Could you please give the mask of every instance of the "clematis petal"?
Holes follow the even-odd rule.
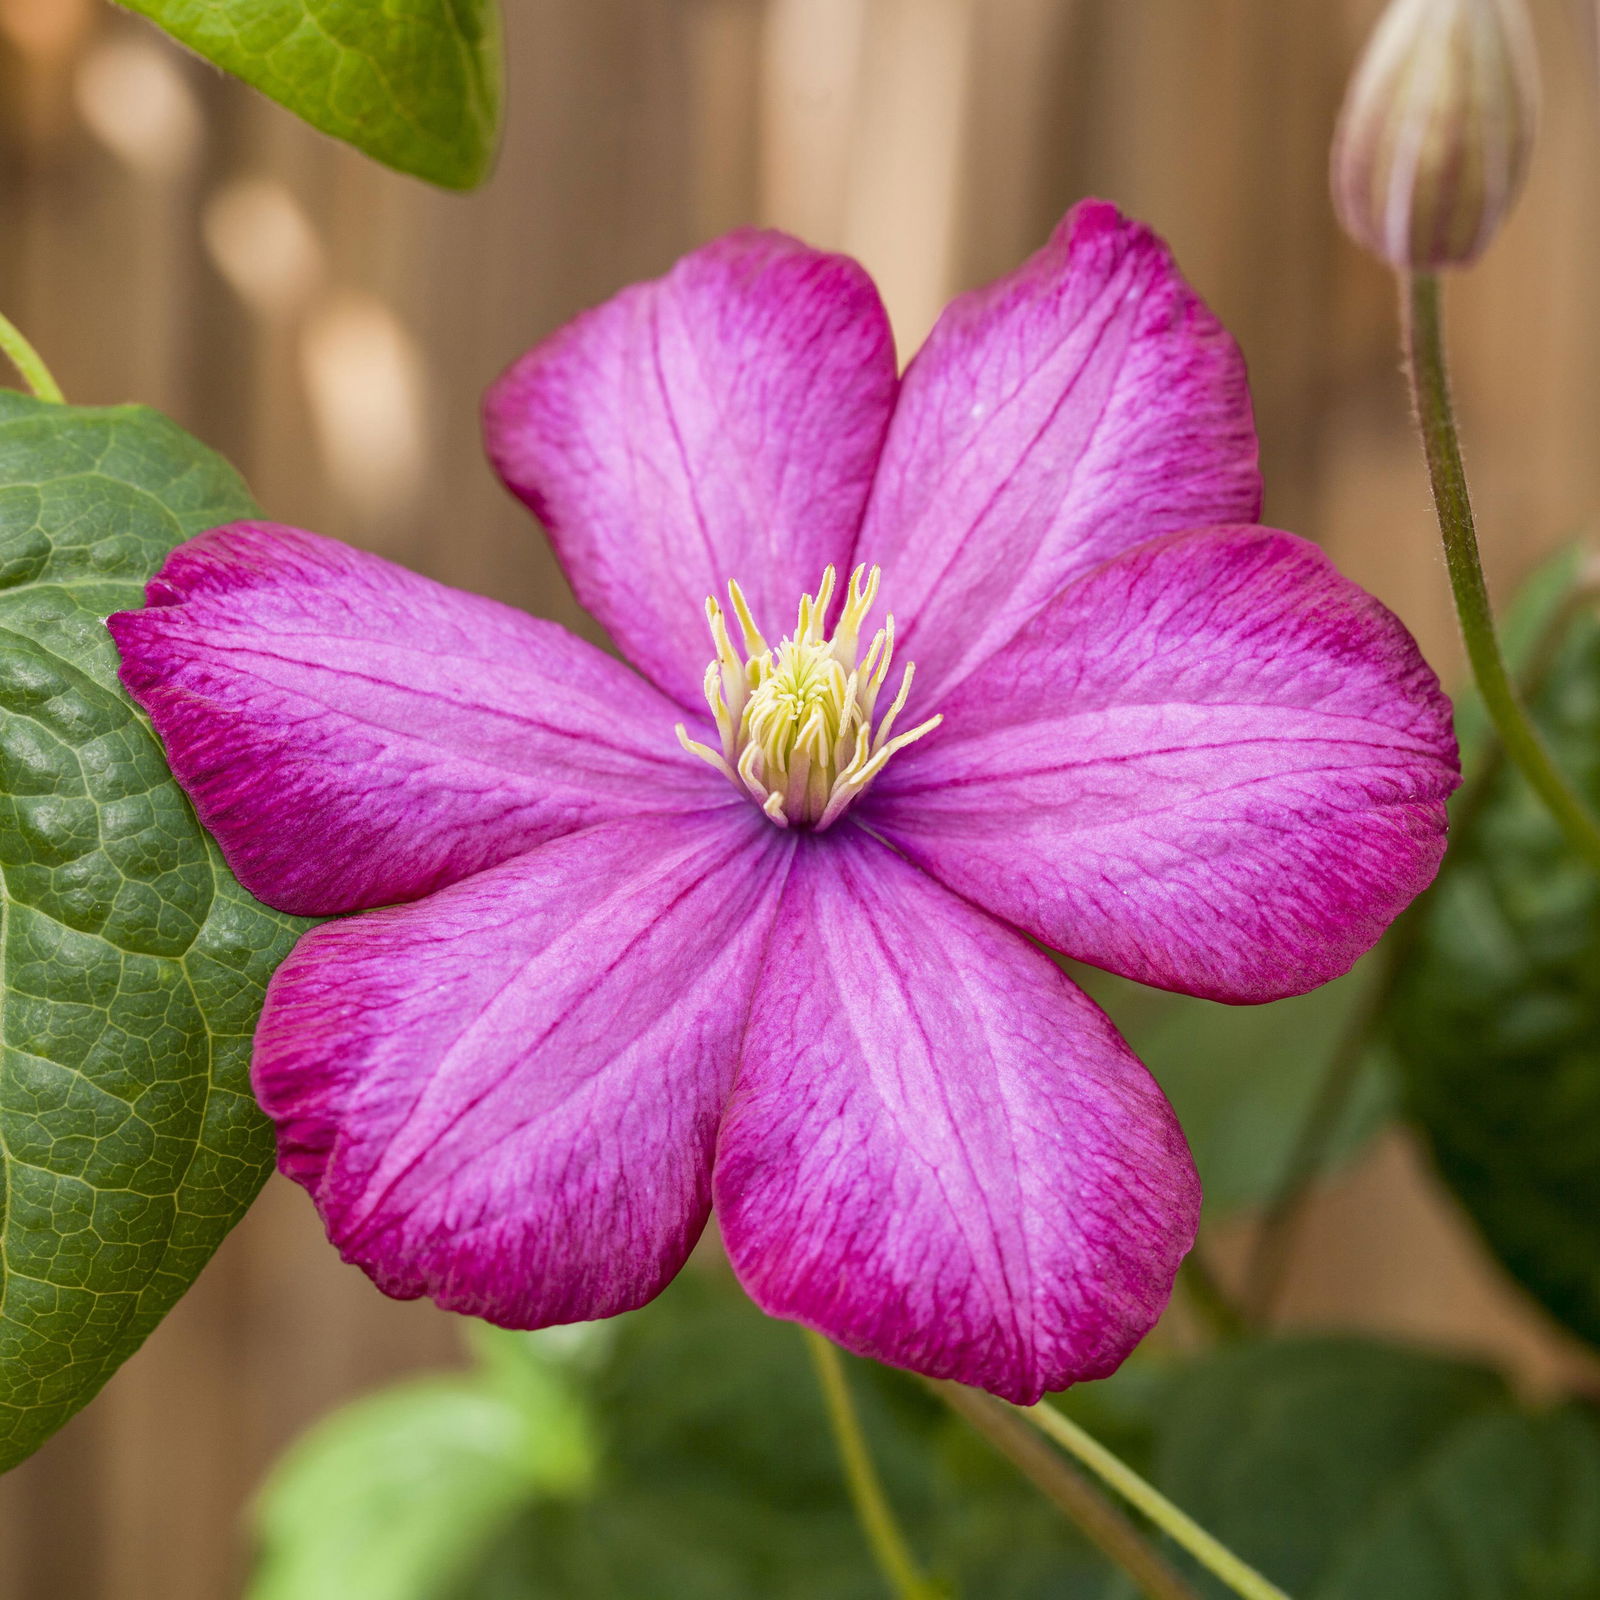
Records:
[[[175,772],[244,885],[284,911],[316,915],[410,899],[581,826],[619,815],[704,808],[730,795],[729,786],[681,751],[673,731],[678,711],[638,676],[558,627],[489,600],[456,591],[335,541],[272,524],[235,524],[177,548],[149,587],[149,608],[108,619],[123,657],[122,681],[155,723]]]
[[[1445,799],[1459,781],[1449,704],[1402,624],[1304,540],[1260,527],[1181,534],[1130,552],[1072,585],[945,703],[938,733],[895,757],[867,807],[872,827],[949,886],[1067,954],[1147,983],[1221,1000],[1258,1002],[1305,991],[1345,971],[1434,875],[1445,845]]]
[[[1047,245],[1011,275],[952,302],[907,371],[855,559],[882,565],[884,594],[900,625],[903,654],[918,664],[918,704],[930,706],[1018,630],[1069,578],[1139,542],[1179,529],[1256,519],[1260,503],[1256,441],[1243,361],[1233,341],[1176,271],[1168,251],[1152,233],[1102,202],[1083,202],[1070,212]]]
[[[749,807],[734,811],[608,823],[564,838],[414,904],[320,925],[305,937],[272,981],[255,1046],[253,1078],[260,1101],[277,1125],[281,1168],[311,1191],[333,1242],[386,1292],[524,1328],[610,1315],[646,1302],[675,1274],[705,1224],[715,1132],[733,1076],[751,988],[792,846]]]
[[[816,252],[781,234],[743,230],[716,241],[682,260],[665,279],[636,286],[575,320],[522,358],[490,389],[485,414],[489,454],[508,484],[545,523],[580,601],[601,621],[628,657],[685,706],[703,710],[702,678],[710,653],[703,606],[733,579],[741,584],[759,624],[776,638],[790,626],[802,591],[814,590],[825,565],[849,560],[898,382],[892,336],[873,282],[853,260]]]
[[[740,1077],[718,1142],[714,1193],[725,1244],[740,1280],[762,1309],[821,1331],[851,1350],[921,1372],[979,1385],[1016,1402],[1114,1369],[1159,1316],[1197,1225],[1200,1189],[1183,1137],[1160,1091],[1097,1008],[1041,953],[848,825],[801,844],[750,1019]]]

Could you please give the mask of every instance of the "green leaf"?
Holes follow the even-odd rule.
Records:
[[[521,1600],[626,1600],[638,1595],[669,1594],[676,1600],[815,1600],[880,1600],[884,1592],[843,1487],[835,1444],[799,1330],[761,1315],[728,1276],[685,1273],[655,1304],[619,1322],[612,1357],[595,1375],[592,1400],[609,1436],[603,1493],[589,1504],[542,1508],[523,1537],[519,1582],[504,1589]],[[1031,1485],[914,1382],[868,1362],[846,1358],[848,1380],[877,1466],[914,1551],[947,1592],[992,1600],[1108,1600],[1132,1593]]]
[[[275,1470],[260,1499],[256,1518],[263,1554],[247,1596],[253,1600],[425,1600],[461,1574],[514,1514],[540,1498],[569,1496],[588,1486],[594,1468],[590,1423],[557,1360],[546,1358],[535,1336],[491,1333],[484,1342],[486,1365],[479,1373],[419,1379],[357,1402],[331,1416],[302,1438]]]
[[[1350,974],[1303,996],[1259,1006],[1230,1006],[1184,996],[1157,993],[1075,966],[1071,972],[1107,1010],[1169,1097],[1194,1154],[1210,1218],[1268,1201],[1277,1191],[1346,1029],[1361,1011],[1379,973],[1369,959]],[[1350,1159],[1390,1115],[1394,1083],[1385,1051],[1367,1050],[1329,1147],[1330,1165]]]
[[[1486,1600],[1591,1600],[1600,1590],[1600,1434],[1590,1413],[1572,1406],[1547,1416],[1489,1415],[1463,1422],[1395,1495],[1369,1529],[1350,1540],[1339,1563],[1319,1592],[1319,1600],[1459,1600],[1464,1592]]]
[[[1600,881],[1570,853],[1559,830],[1517,773],[1496,762],[1457,799],[1458,832],[1438,883],[1418,911],[1414,945],[1400,971],[1386,1022],[1401,1063],[1405,1106],[1426,1137],[1439,1170],[1507,1270],[1550,1312],[1578,1334],[1600,1344]],[[1600,807],[1600,625],[1591,609],[1575,615],[1533,705],[1559,761],[1593,803]]]
[[[1316,1339],[1235,1347],[1193,1367],[1169,1388],[1155,1471],[1162,1488],[1230,1548],[1300,1600],[1581,1600],[1600,1592],[1600,1434],[1591,1415],[1574,1407],[1541,1416],[1520,1412],[1500,1380],[1482,1369],[1407,1350],[1351,1339]],[[1221,1598],[1232,1591],[1197,1575],[1203,1593]]]
[[[116,684],[117,654],[102,621],[110,611],[142,605],[143,584],[177,542],[255,509],[231,467],[158,414],[137,407],[79,410],[0,391],[0,1178],[0,1469],[25,1456],[95,1393],[185,1290],[256,1192],[270,1164],[272,1141],[247,1085],[248,1046],[266,980],[304,924],[261,907],[234,882],[170,775],[157,740]]]
[[[432,1381],[421,1389],[430,1406],[462,1408],[456,1422],[437,1414],[402,1438],[396,1417],[416,1411],[369,1412],[391,1396],[365,1402],[323,1424],[277,1468],[262,1504],[267,1551],[250,1600],[309,1600],[356,1595],[377,1600],[621,1600],[670,1595],[673,1600],[881,1600],[883,1588],[851,1509],[810,1363],[797,1329],[762,1317],[725,1274],[689,1269],[652,1306],[608,1323],[525,1336],[478,1332],[479,1377]],[[994,1600],[1134,1600],[1133,1592],[1012,1467],[904,1376],[847,1358],[851,1387],[887,1490],[916,1550],[952,1592]],[[536,1382],[578,1399],[578,1421],[541,1422],[535,1432],[557,1459],[585,1465],[552,1484],[523,1477],[520,1514],[505,1524],[512,1474],[499,1473],[458,1511],[457,1441],[492,1400],[509,1439],[506,1399],[525,1380],[531,1353]],[[1075,1390],[1074,1408],[1137,1460],[1148,1442],[1139,1381]],[[405,1539],[398,1554],[374,1553],[365,1567],[341,1555],[382,1542],[375,1530],[405,1517],[440,1534]],[[418,1496],[403,1509],[389,1486],[399,1479]],[[470,1527],[458,1543],[442,1531],[456,1515]],[[548,1419],[549,1410],[523,1403],[523,1413]],[[583,1458],[574,1438],[596,1452]]]
[[[589,1383],[590,1400],[605,1442],[599,1492],[592,1500],[535,1506],[468,1584],[453,1592],[465,1600],[502,1594],[524,1600],[615,1600],[658,1593],[679,1600],[810,1600],[879,1600],[882,1589],[841,1488],[834,1448],[803,1344],[795,1328],[764,1319],[732,1284],[685,1272],[651,1307],[610,1324],[611,1347]],[[926,1515],[932,1496],[924,1434],[887,1409],[880,1393],[860,1387],[857,1366],[851,1365],[873,1444],[902,1514]]]
[[[469,189],[482,182],[492,165],[501,114],[502,76],[498,0],[121,0],[207,59],[232,72],[324,132],[346,141],[383,163],[448,188]]]

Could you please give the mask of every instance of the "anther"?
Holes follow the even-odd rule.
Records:
[[[676,731],[684,748],[717,769],[753,798],[775,824],[825,830],[867,787],[895,752],[930,732],[943,719],[936,715],[905,733],[892,737],[893,725],[909,699],[914,669],[908,662],[891,705],[874,732],[871,720],[894,655],[894,619],[888,615],[859,660],[861,626],[877,598],[880,569],[858,566],[851,574],[840,616],[830,638],[823,631],[837,585],[837,572],[829,565],[815,593],[801,596],[795,630],[773,650],[759,631],[739,584],[730,581],[727,594],[745,646],[742,654],[735,648],[723,609],[713,596],[706,601],[706,615],[716,655],[705,673],[704,692],[721,737],[722,754],[691,738],[681,724]]]

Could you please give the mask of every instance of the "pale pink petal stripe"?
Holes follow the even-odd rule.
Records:
[[[430,1296],[443,1306],[518,1328],[607,1316],[646,1302],[676,1273],[708,1216],[713,1141],[734,1073],[749,1000],[791,849],[787,838],[746,807],[714,814],[608,823],[557,841],[415,904],[324,924],[305,937],[272,981],[256,1042],[253,1078],[260,1101],[278,1126],[280,1166],[311,1191],[333,1242],[391,1296]]]
[[[1448,702],[1403,625],[1304,540],[1263,528],[1235,528],[1175,536],[1126,554],[1072,585],[945,703],[943,725],[890,762],[863,812],[872,827],[949,886],[1067,954],[1144,982],[1226,1001],[1262,1001],[1308,990],[1347,970],[1434,875],[1445,844],[1445,800],[1459,780]]]
[[[906,373],[856,556],[884,566],[883,601],[900,623],[903,654],[918,665],[918,705],[931,706],[1017,631],[1069,578],[1128,547],[1177,529],[1255,519],[1261,504],[1255,433],[1243,362],[1231,338],[1180,276],[1160,239],[1102,202],[1085,201],[1068,214],[1046,246],[1010,275],[952,302]]]
[[[151,717],[181,781],[245,887],[279,909],[315,915],[410,899],[572,830],[610,817],[705,808],[735,799],[730,785],[684,754],[674,735],[678,710],[640,677],[550,622],[442,585],[333,540],[270,524],[235,524],[177,548],[149,587],[149,608],[108,619],[123,657],[122,682]]]
[[[712,654],[703,602],[737,579],[773,641],[792,628],[800,593],[815,589],[824,565],[848,561],[897,387],[893,340],[875,288],[860,266],[775,233],[744,231],[721,238],[682,260],[665,279],[632,287],[566,326],[521,359],[490,389],[484,414],[489,452],[507,483],[544,521],[578,597],[636,664],[685,706],[703,711],[702,677]]]
[[[1198,1223],[1199,1187],[1183,1137],[1160,1091],[1096,1007],[1043,955],[881,846],[847,826],[801,844],[750,1021],[743,1066],[716,1152],[715,1198],[725,1243],[739,1278],[762,1309],[817,1329],[853,1351],[927,1374],[976,1384],[1017,1402],[1114,1369],[1158,1318]]]

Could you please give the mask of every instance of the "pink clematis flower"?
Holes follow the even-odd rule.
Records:
[[[1447,703],[1402,625],[1304,541],[1260,526],[1256,446],[1241,356],[1148,231],[1088,202],[1016,273],[952,304],[902,379],[876,290],[858,265],[772,233],[735,233],[574,321],[512,367],[487,398],[488,447],[503,477],[546,523],[574,587],[637,673],[554,627],[313,535],[263,523],[221,528],[173,552],[140,611],[111,618],[129,686],[241,880],[270,904],[310,915],[372,910],[312,929],[273,980],[255,1046],[255,1086],[278,1131],[281,1168],[311,1191],[333,1241],[384,1289],[521,1328],[614,1314],[648,1301],[676,1274],[715,1205],[731,1264],[758,1305],[883,1360],[1022,1400],[1113,1369],[1159,1316],[1197,1224],[1198,1180],[1163,1095],[1101,1013],[1031,940],[1143,982],[1239,1003],[1300,993],[1344,971],[1435,873],[1457,770]]]

